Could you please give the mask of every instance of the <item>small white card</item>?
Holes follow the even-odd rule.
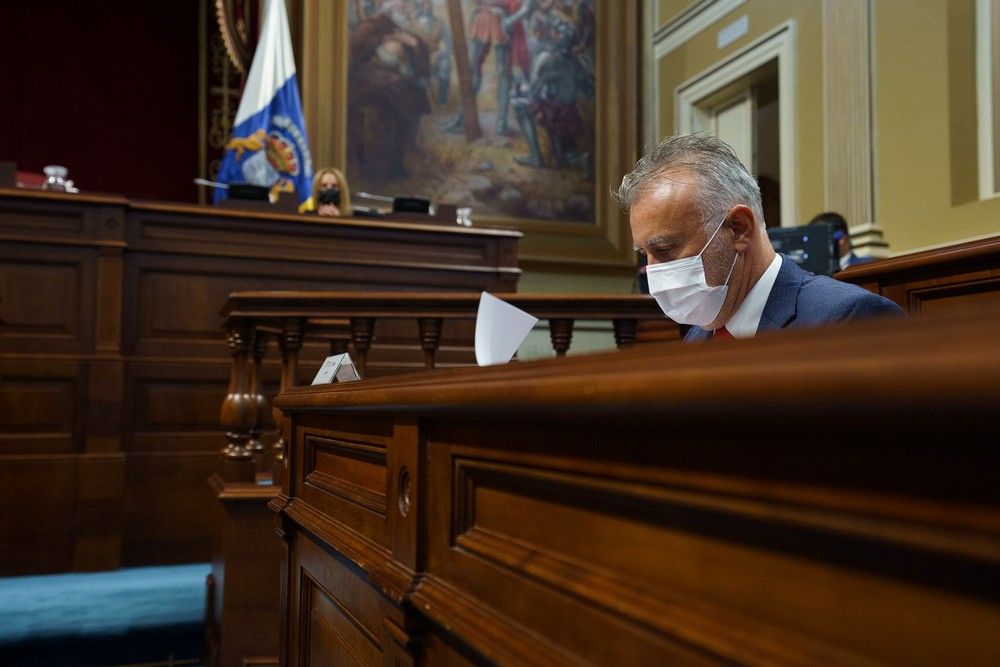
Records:
[[[510,304],[484,291],[481,295],[476,322],[475,337],[475,350],[477,362],[480,366],[508,363],[521,344],[538,321],[535,317]]]
[[[359,374],[348,353],[343,353],[327,357],[312,382],[312,385],[331,383],[336,381],[341,382],[357,381],[361,379]]]

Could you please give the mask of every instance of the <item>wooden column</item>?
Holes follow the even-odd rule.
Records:
[[[279,337],[279,346],[282,356],[282,369],[279,393],[283,393],[287,389],[298,385],[297,376],[298,353],[301,348],[303,340],[304,321],[300,318],[286,318],[283,322],[282,331]],[[272,468],[275,472],[274,479],[277,484],[280,475],[276,472],[284,466],[287,443],[286,439],[285,420],[280,410],[274,408],[271,413],[279,431],[279,437],[272,447]]]
[[[264,470],[265,466],[264,456],[267,449],[260,439],[264,417],[269,406],[263,392],[262,361],[266,353],[268,342],[268,333],[261,331],[256,331],[253,337],[252,362],[249,366],[249,393],[255,404],[254,416],[249,431],[249,439],[246,447],[253,457],[257,472]]]
[[[351,317],[350,324],[351,341],[355,351],[355,365],[362,377],[365,377],[367,366],[367,353],[373,339],[373,335],[375,323],[375,318],[371,317]]]
[[[618,349],[625,349],[633,345],[637,337],[638,321],[634,319],[614,319],[613,324],[615,340]]]
[[[250,428],[255,418],[256,400],[250,393],[247,364],[251,326],[248,322],[240,320],[233,323],[228,331],[227,342],[230,350],[231,362],[230,376],[228,390],[220,411],[220,420],[226,431],[226,444],[222,451],[222,477],[227,481],[254,481],[254,472],[252,455],[247,447],[250,437]]]
[[[435,366],[435,357],[440,341],[442,322],[442,318],[419,318],[418,323],[421,346],[425,355],[425,368],[429,370],[433,370]]]
[[[564,357],[569,349],[571,343],[574,323],[574,320],[569,318],[554,318],[549,320],[550,336],[553,347],[558,357]]]

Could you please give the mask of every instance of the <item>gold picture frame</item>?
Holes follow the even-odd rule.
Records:
[[[475,225],[523,231],[519,252],[521,267],[570,270],[595,268],[622,269],[634,266],[634,254],[627,219],[610,197],[610,190],[617,187],[623,174],[631,170],[636,160],[639,141],[639,60],[642,37],[639,0],[594,0],[595,35],[594,158],[594,220],[592,224],[494,216],[475,215]],[[348,36],[348,13],[350,0],[299,0],[295,3],[301,15],[301,68],[299,74],[303,95],[303,105],[312,146],[314,166],[347,164]]]

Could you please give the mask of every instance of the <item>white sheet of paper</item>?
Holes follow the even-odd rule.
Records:
[[[327,357],[314,378],[312,385],[331,383],[335,381],[345,382],[359,380],[361,379],[348,353],[341,353]]]
[[[481,295],[476,322],[475,339],[475,350],[477,362],[480,366],[508,363],[521,344],[538,321],[535,317],[484,291]]]

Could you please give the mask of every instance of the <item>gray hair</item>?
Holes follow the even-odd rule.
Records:
[[[761,228],[765,226],[759,186],[728,144],[712,135],[673,135],[663,140],[639,160],[632,172],[624,176],[617,192],[612,192],[613,198],[628,212],[642,194],[661,176],[669,172],[686,171],[694,177],[696,186],[694,197],[705,227],[714,227],[733,206],[743,204],[751,209]]]

